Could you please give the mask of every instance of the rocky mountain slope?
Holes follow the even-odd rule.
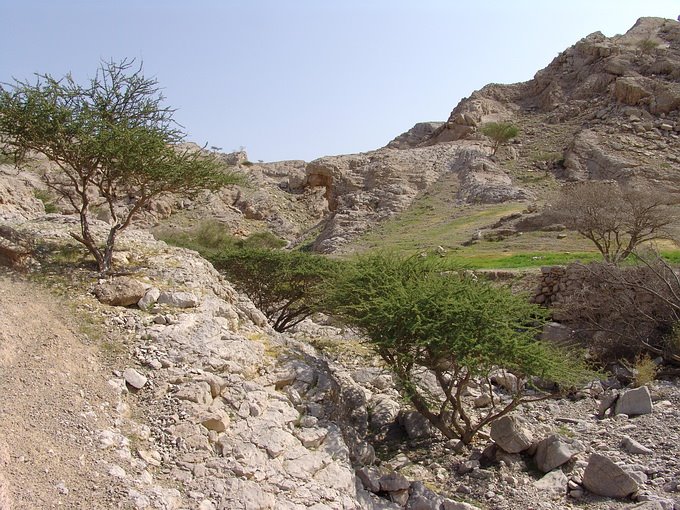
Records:
[[[237,231],[271,230],[296,245],[305,244],[321,252],[353,250],[352,242],[375,226],[397,217],[425,195],[446,188],[448,211],[454,216],[471,207],[502,203],[517,203],[519,211],[534,203],[541,204],[558,185],[567,180],[614,179],[627,186],[656,189],[678,194],[680,189],[677,173],[680,162],[680,22],[655,18],[641,18],[626,34],[609,38],[599,33],[591,34],[557,56],[552,63],[528,82],[510,85],[491,84],[463,99],[453,110],[446,122],[421,122],[389,143],[385,148],[361,154],[324,157],[311,162],[294,161],[241,166],[251,177],[252,186],[211,200],[207,211]],[[478,130],[483,123],[500,120],[513,123],[521,129],[518,137],[492,157],[489,141]],[[181,215],[175,217],[174,227],[182,227]]]
[[[401,398],[392,376],[351,331],[306,321],[288,335],[272,332],[261,312],[195,253],[158,242],[145,226],[182,230],[211,217],[238,235],[269,229],[294,244],[326,252],[349,251],[363,234],[418,206],[446,208],[442,229],[479,207],[515,207],[529,211],[563,180],[612,178],[630,186],[648,186],[678,193],[680,23],[644,18],[624,36],[591,35],[563,53],[531,82],[513,85],[490,85],[459,103],[446,123],[422,123],[375,152],[255,165],[242,152],[221,156],[248,172],[252,185],[190,199],[177,197],[155,202],[135,229],[122,236],[115,267],[127,276],[100,281],[69,234],[78,222],[49,197],[32,170],[0,165],[0,227],[12,227],[21,239],[37,242],[34,264],[26,275],[3,269],[0,275],[0,394],[5,395],[0,413],[0,509],[117,508],[146,510],[371,509],[443,510],[568,508],[672,510],[680,508],[679,445],[680,390],[676,381],[656,381],[641,389],[623,389],[614,378],[576,389],[569,398],[536,402],[482,434],[469,450],[438,436]],[[521,128],[520,138],[491,158],[490,143],[479,134],[479,125],[491,120],[509,120]],[[488,390],[501,401],[513,379],[505,375],[463,397],[483,409]],[[93,228],[105,229],[106,210]],[[501,227],[534,213],[520,212]]]
[[[11,223],[22,235],[41,240],[31,278],[4,270],[0,276],[0,392],[8,397],[0,413],[0,501],[5,509],[94,508],[223,510],[280,509],[416,509],[449,510],[554,508],[628,508],[634,500],[647,509],[680,508],[678,466],[680,390],[676,382],[657,382],[639,390],[616,390],[615,380],[592,384],[566,399],[537,402],[524,407],[513,420],[485,431],[469,450],[442,438],[402,401],[392,376],[351,332],[306,321],[290,334],[274,333],[258,310],[194,252],[166,246],[142,230],[131,230],[122,237],[116,267],[129,275],[97,281],[82,250],[74,246],[68,233],[76,225],[71,217],[53,214]],[[502,376],[490,390],[501,400],[513,379]],[[464,397],[484,408],[487,391],[481,388]]]

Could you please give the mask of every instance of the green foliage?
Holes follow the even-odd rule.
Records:
[[[44,173],[44,182],[80,216],[81,230],[72,237],[86,246],[97,262],[100,271],[109,272],[117,234],[129,226],[132,220],[151,199],[166,193],[194,193],[204,189],[215,190],[227,184],[242,182],[239,176],[222,168],[215,156],[179,145],[184,139],[184,134],[173,121],[173,110],[163,106],[163,97],[156,81],[143,77],[141,66],[135,68],[133,61],[102,63],[96,75],[85,85],[77,84],[70,74],[60,79],[39,74],[35,83],[17,81],[13,84],[0,87],[0,135],[5,143],[4,152],[20,162],[32,151],[40,153],[56,164],[54,170]],[[97,238],[91,229],[91,209],[104,205],[113,220],[105,239]],[[130,205],[121,213],[120,206],[126,203]]]
[[[249,249],[276,249],[285,247],[287,243],[286,241],[268,231],[263,231],[254,233],[237,243],[238,247]]]
[[[660,42],[656,40],[649,38],[638,41],[637,46],[641,53],[646,54],[650,53],[654,50],[660,46]]]
[[[33,193],[35,197],[42,202],[46,213],[55,213],[58,209],[54,203],[53,198],[50,193],[44,190],[35,189]]]
[[[244,239],[231,235],[223,224],[215,220],[206,220],[199,223],[196,227],[186,231],[181,231],[162,229],[156,232],[157,237],[172,245],[179,246],[197,251],[207,258],[213,257],[229,251],[246,248],[263,249],[275,249],[286,246],[286,241],[267,231],[257,232]]]
[[[275,330],[282,332],[296,325],[316,311],[323,299],[324,284],[338,270],[340,263],[319,255],[302,252],[295,252],[257,248],[241,248],[208,257],[214,266],[220,271],[240,290],[246,294],[267,317]]]
[[[489,380],[492,371],[499,367],[511,371],[521,380],[528,381],[535,376],[568,386],[586,381],[591,375],[585,368],[579,355],[562,351],[551,345],[537,341],[536,337],[544,322],[544,311],[527,300],[451,267],[445,260],[438,257],[417,257],[403,258],[389,253],[359,257],[328,286],[327,306],[347,323],[363,331],[373,348],[400,379],[405,396],[409,398],[415,408],[447,437],[460,439],[468,444],[480,428],[531,398],[519,392],[513,393],[509,402],[503,402],[488,388],[495,405],[476,422],[469,402],[464,401],[463,394],[473,379]],[[431,370],[441,387],[443,397],[424,394],[417,384],[418,374],[424,369]]]
[[[519,131],[517,127],[509,123],[501,122],[490,122],[483,125],[481,128],[481,133],[490,138],[494,142],[492,155],[495,155],[499,147],[518,135]]]

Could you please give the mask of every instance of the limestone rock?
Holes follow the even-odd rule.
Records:
[[[395,422],[400,412],[400,404],[387,397],[379,397],[381,398],[376,398],[370,413],[370,425],[374,430],[378,430]]]
[[[558,435],[551,435],[539,442],[536,447],[535,460],[538,469],[547,473],[567,462],[578,453],[571,445]]]
[[[380,479],[380,486],[381,490],[389,492],[393,492],[403,490],[407,490],[410,486],[410,482],[402,475],[396,472],[393,472],[382,475]]]
[[[529,448],[532,444],[533,440],[531,432],[521,423],[519,419],[513,416],[504,416],[491,423],[491,437],[501,449],[509,453],[519,453]]]
[[[623,439],[622,444],[625,450],[632,454],[652,454],[653,450],[644,446],[630,437],[625,436]]]
[[[192,308],[198,306],[199,300],[193,293],[187,292],[180,292],[162,291],[157,299],[157,304],[165,304],[179,308]]]
[[[139,300],[137,304],[140,309],[146,309],[150,307],[156,303],[161,293],[159,289],[155,287],[150,287],[146,292],[143,297]]]
[[[591,492],[598,495],[617,498],[624,498],[629,496],[638,490],[638,484],[629,474],[607,457],[599,454],[591,454],[583,476],[583,485]]]
[[[642,415],[652,413],[652,403],[649,389],[645,386],[641,386],[641,387],[625,391],[617,400],[615,408],[615,414],[625,414],[629,416]]]
[[[123,373],[123,378],[125,379],[126,383],[136,389],[140,389],[144,387],[148,381],[147,377],[146,377],[133,368],[126,368]]]
[[[535,481],[533,485],[540,490],[562,494],[566,493],[568,481],[567,476],[560,470],[555,470],[548,473],[539,480]]]
[[[437,434],[438,432],[426,418],[416,411],[405,411],[400,413],[399,418],[399,422],[404,428],[409,438],[414,439],[431,437]]]
[[[357,476],[362,483],[365,489],[371,492],[376,493],[381,490],[380,480],[382,475],[377,467],[371,466],[366,466],[361,468],[356,472]]]
[[[130,277],[123,276],[113,278],[110,280],[101,282],[95,286],[94,293],[98,300],[102,303],[114,306],[128,306],[136,304],[146,293],[146,286],[140,282]]]

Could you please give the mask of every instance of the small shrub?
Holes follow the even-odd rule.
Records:
[[[276,249],[285,247],[287,243],[286,241],[268,231],[254,233],[245,239],[237,241],[237,246],[248,249]]]
[[[481,133],[493,140],[493,148],[492,155],[495,155],[499,147],[518,135],[519,131],[517,127],[509,123],[499,122],[490,122],[485,124],[481,128]]]
[[[660,42],[656,40],[649,38],[640,40],[637,44],[637,46],[641,53],[646,54],[650,53],[654,50],[660,46]]]
[[[634,364],[634,385],[637,387],[647,385],[655,380],[658,370],[657,365],[648,354],[641,354],[636,357]]]

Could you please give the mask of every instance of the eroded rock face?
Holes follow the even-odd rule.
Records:
[[[403,150],[383,149],[361,154],[321,158],[308,164],[306,168],[306,186],[323,188],[330,212],[323,230],[314,243],[314,250],[326,253],[336,251],[380,221],[387,219],[406,209],[418,195],[426,190],[446,174],[458,176],[459,186],[457,197],[461,203],[492,203],[530,198],[531,194],[514,185],[509,177],[497,166],[486,158],[487,150],[475,142],[455,143]]]

